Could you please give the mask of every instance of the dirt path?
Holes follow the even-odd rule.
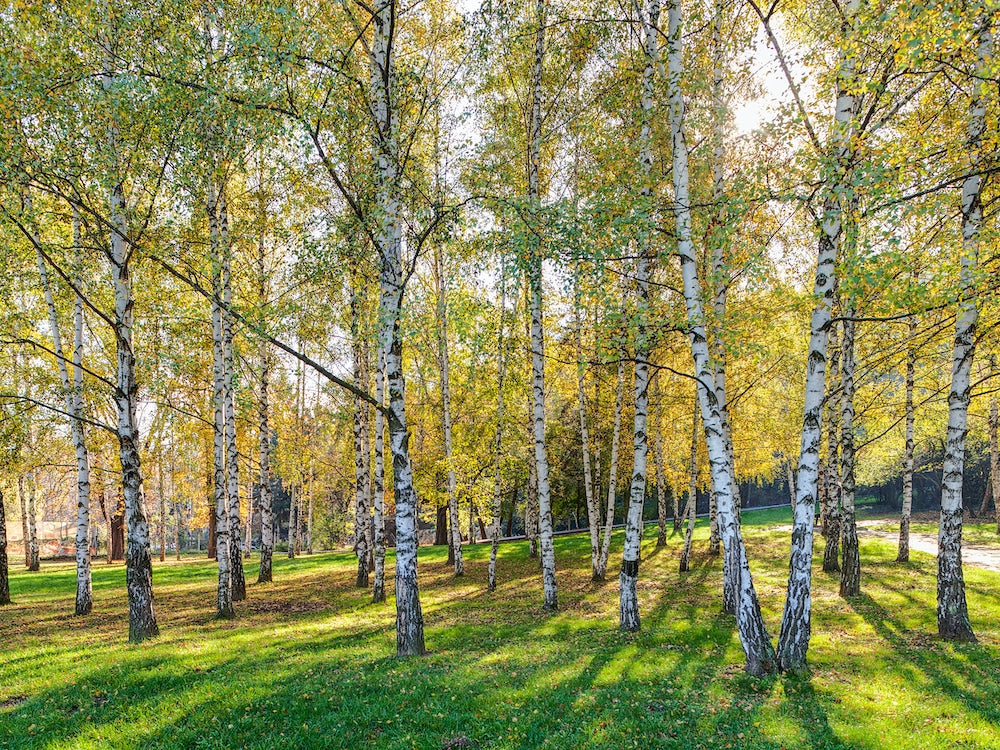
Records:
[[[1000,572],[1000,549],[962,543],[962,558],[963,564]],[[910,532],[910,549],[937,556],[937,537],[933,535]],[[858,531],[859,537],[875,538],[894,543],[898,543],[898,534],[894,533],[878,531],[867,527],[867,523],[882,523],[878,521],[867,522],[861,520],[858,524]]]

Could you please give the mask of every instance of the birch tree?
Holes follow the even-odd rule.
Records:
[[[966,148],[969,173],[962,183],[961,198],[962,234],[960,282],[961,293],[955,331],[951,385],[948,400],[949,412],[943,466],[941,508],[938,544],[937,619],[939,635],[950,640],[975,640],[967,609],[961,553],[963,476],[968,410],[971,389],[970,378],[978,319],[977,286],[976,280],[980,234],[982,222],[983,140],[986,120],[987,72],[993,63],[992,15],[984,8],[974,22],[974,43],[976,47],[976,59],[969,110]]]
[[[684,105],[681,88],[684,71],[682,51],[682,10],[679,0],[670,0],[668,36],[668,90],[672,147],[674,199],[673,207],[688,326],[702,418],[708,448],[709,464],[718,509],[721,540],[738,561],[738,605],[736,611],[737,627],[746,658],[746,670],[752,674],[766,674],[774,671],[777,665],[774,650],[762,618],[736,514],[729,460],[730,452],[725,444],[725,431],[720,411],[704,322],[705,313],[695,251],[692,239],[688,155],[684,126]]]
[[[643,522],[642,514],[645,496],[648,449],[647,429],[650,345],[648,337],[648,320],[650,300],[651,252],[651,217],[643,215],[640,220],[639,254],[636,271],[637,302],[635,348],[635,405],[633,425],[633,468],[626,519],[625,540],[620,578],[620,629],[634,632],[641,628],[636,587],[638,579],[640,550]],[[653,86],[658,56],[658,26],[660,10],[659,0],[650,0],[648,6],[640,11],[645,63],[642,86],[642,123],[640,136],[639,179],[641,187],[640,207],[643,212],[651,212],[653,202],[651,132],[651,122],[653,111]]]

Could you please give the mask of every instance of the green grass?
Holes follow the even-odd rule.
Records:
[[[752,678],[742,673],[742,652],[730,618],[719,613],[721,560],[705,554],[706,528],[699,526],[692,572],[676,572],[680,536],[662,550],[645,541],[639,591],[644,630],[636,636],[617,632],[617,579],[595,585],[589,577],[589,541],[585,535],[556,539],[561,611],[543,614],[540,577],[523,544],[502,545],[497,593],[485,593],[487,546],[468,548],[465,578],[450,577],[443,548],[421,548],[420,572],[429,655],[405,661],[395,658],[393,605],[370,605],[367,593],[353,588],[354,560],[342,552],[275,562],[275,585],[252,586],[234,621],[213,620],[214,569],[208,561],[156,564],[154,577],[161,637],[143,645],[128,645],[122,566],[95,565],[95,615],[72,618],[73,570],[67,565],[45,566],[40,574],[14,573],[11,582],[16,605],[0,609],[0,745],[12,748],[292,748],[599,748],[1000,747],[1000,629],[999,574],[967,568],[966,579],[978,644],[949,644],[935,638],[934,558],[914,552],[912,564],[895,564],[893,545],[870,539],[862,540],[863,596],[848,603],[837,596],[835,579],[815,571],[810,678]],[[746,515],[746,531],[756,582],[773,635],[778,631],[790,534],[770,527],[791,520],[787,509]]]
[[[1000,547],[1000,536],[997,532],[997,523],[992,520],[964,520],[962,531],[963,542],[972,545],[996,548]],[[937,537],[939,529],[939,524],[937,520],[927,520],[928,516],[937,516],[931,513],[921,513],[918,519],[911,521],[910,529],[912,533],[917,533]],[[899,518],[896,514],[884,518],[880,518],[879,523],[870,527],[875,531],[899,534]]]

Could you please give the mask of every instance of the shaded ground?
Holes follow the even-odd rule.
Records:
[[[836,578],[814,571],[811,678],[751,678],[742,673],[742,652],[730,617],[719,614],[721,559],[705,554],[707,530],[700,526],[691,573],[677,573],[680,535],[658,550],[651,534],[644,543],[639,595],[644,630],[635,636],[617,632],[618,576],[600,584],[590,581],[588,538],[576,536],[556,540],[560,612],[544,614],[537,561],[527,559],[523,543],[501,547],[498,591],[485,592],[488,546],[468,548],[466,577],[451,577],[444,548],[421,548],[420,570],[429,655],[405,661],[394,658],[394,606],[370,604],[368,591],[354,589],[355,560],[343,553],[275,560],[275,585],[252,586],[234,621],[213,619],[215,572],[208,560],[153,565],[161,636],[146,644],[128,646],[123,566],[95,566],[95,615],[72,618],[73,567],[47,564],[39,575],[15,571],[11,582],[16,605],[0,609],[0,748],[430,748],[889,748],[1000,747],[1000,574],[970,567],[966,573],[969,607],[979,644],[949,644],[935,638],[935,560],[917,551],[909,564],[894,563],[895,545],[869,538],[862,548],[863,595],[847,602],[838,596]],[[777,634],[787,574],[789,535],[773,528],[790,520],[786,511],[748,516],[745,534],[767,625]],[[256,578],[256,562],[246,569],[249,582]]]

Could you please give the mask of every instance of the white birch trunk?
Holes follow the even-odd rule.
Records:
[[[11,603],[9,584],[8,544],[6,532],[6,512],[2,490],[0,490],[0,606],[7,605]]]
[[[615,513],[617,489],[617,480],[618,458],[620,444],[621,424],[624,396],[625,362],[625,353],[621,350],[617,367],[616,395],[615,400],[609,470],[609,480],[605,513],[605,519],[598,570],[594,573],[594,580],[601,581],[605,580]]]
[[[915,449],[914,438],[915,411],[914,404],[914,392],[916,349],[914,343],[918,324],[915,316],[911,316],[908,322],[908,345],[905,378],[905,441],[903,469],[903,492],[897,558],[897,562],[909,562],[909,542],[913,492],[914,456]],[[996,403],[995,398],[992,402],[991,419],[991,448],[995,441],[995,423]]]
[[[31,560],[29,542],[29,532],[28,513],[26,497],[24,489],[24,475],[20,474],[17,480],[17,488],[20,510],[22,530],[21,543],[25,567],[30,569]]]
[[[230,545],[229,510],[225,470],[225,439],[226,421],[225,398],[225,370],[223,344],[224,329],[222,308],[218,301],[222,299],[223,291],[217,192],[214,183],[209,183],[207,190],[207,203],[212,270],[213,299],[211,309],[213,332],[213,487],[216,539],[216,556],[218,573],[217,594],[217,617],[228,618],[234,616]]]
[[[503,445],[502,437],[503,433],[504,401],[503,392],[506,361],[504,349],[504,322],[506,307],[506,284],[501,270],[501,287],[498,332],[497,367],[497,385],[498,391],[494,450],[495,470],[492,512],[492,523],[490,528],[491,546],[488,568],[488,591],[493,592],[496,588],[496,565],[501,529]]]
[[[438,329],[438,359],[442,405],[442,424],[444,444],[444,456],[447,469],[447,488],[451,555],[454,565],[454,574],[457,578],[465,573],[462,555],[462,537],[459,523],[456,478],[453,462],[453,438],[452,431],[450,382],[448,344],[447,275],[446,260],[443,256],[443,250],[439,247],[434,254],[434,271],[436,291],[436,310]]]
[[[968,615],[961,556],[963,475],[968,409],[971,388],[970,377],[978,318],[976,278],[978,263],[979,237],[982,220],[982,140],[985,128],[989,68],[993,63],[993,39],[990,26],[992,18],[986,11],[976,22],[977,65],[969,113],[967,146],[970,174],[963,182],[961,195],[962,238],[960,282],[962,291],[957,318],[949,406],[949,414],[943,466],[941,510],[938,546],[937,618],[939,635],[950,640],[976,640]]]
[[[997,399],[992,397],[990,407],[989,443],[990,449],[990,480],[994,505],[994,512],[998,526],[997,530],[1000,535],[1000,445],[998,445],[998,428],[1000,428],[1000,414]]]
[[[29,571],[36,572],[40,570],[40,548],[37,530],[36,484],[36,479],[35,470],[28,471],[28,527]]]
[[[368,529],[370,516],[369,501],[371,494],[371,478],[369,432],[369,404],[356,395],[354,401],[355,502],[355,551],[358,564],[356,582],[358,588],[367,588],[369,580],[369,560]],[[367,391],[369,383],[366,360],[362,338],[363,330],[361,319],[363,304],[357,285],[365,282],[359,277],[352,281],[351,314],[352,341],[354,364],[354,384],[357,389]]]
[[[841,514],[842,570],[840,584],[840,596],[845,597],[860,595],[860,564],[854,502],[855,494],[854,400],[855,392],[854,372],[855,368],[855,322],[853,318],[856,314],[853,304],[849,304],[843,324],[841,418]]]
[[[386,354],[386,377],[389,401],[387,416],[392,457],[396,511],[396,568],[397,654],[401,656],[419,655],[425,653],[423,619],[418,590],[416,525],[417,501],[409,455],[405,408],[405,384],[399,323],[404,281],[402,258],[402,207],[399,195],[399,157],[396,104],[393,95],[395,74],[392,50],[396,8],[394,0],[379,0],[374,7],[370,73],[371,77],[372,110],[376,127],[377,206],[380,223],[378,231],[378,247],[380,259],[380,281],[379,342]]]
[[[542,246],[537,234],[532,230],[530,239],[529,282],[533,386],[533,431],[538,492],[539,540],[544,593],[543,608],[552,611],[558,609],[548,457],[545,442],[545,407],[544,340],[542,305]],[[531,105],[529,129],[530,143],[528,165],[528,196],[532,213],[537,219],[541,205],[539,183],[539,167],[542,138],[541,131],[541,91],[545,48],[546,0],[536,0],[536,23],[534,56],[531,80]]]
[[[62,345],[57,312],[44,258],[38,251],[37,260],[40,277],[48,312],[52,340],[63,390],[65,410],[70,417],[71,435],[75,450],[77,465],[76,593],[75,615],[88,615],[92,608],[92,590],[89,539],[90,481],[89,459],[83,423],[82,379],[83,325],[83,304],[79,294],[74,297],[74,325],[73,370],[72,381]],[[76,252],[81,252],[80,219],[78,211],[73,212],[73,235]],[[30,196],[26,200],[30,212]],[[36,246],[40,240],[35,237]]]
[[[725,443],[724,421],[719,409],[704,322],[705,316],[696,258],[691,236],[691,218],[689,186],[688,153],[683,126],[684,108],[680,84],[684,69],[681,42],[681,8],[679,0],[671,0],[669,7],[668,60],[668,85],[673,158],[674,208],[678,246],[691,344],[710,466],[718,510],[722,542],[739,562],[737,626],[746,657],[746,670],[752,674],[772,673],[776,667],[774,650],[762,619],[736,514],[730,465],[730,452]]]
[[[274,524],[273,500],[271,489],[269,411],[268,394],[270,375],[270,360],[268,344],[262,339],[260,345],[260,388],[258,406],[259,434],[258,441],[259,489],[259,503],[261,522],[261,547],[258,583],[272,582],[273,576]],[[260,298],[266,298],[263,293]]]
[[[231,262],[231,243],[229,233],[228,205],[223,186],[219,188],[218,199],[219,227],[221,256],[222,312],[222,339],[224,394],[226,470],[226,490],[228,509],[230,566],[232,597],[234,602],[246,600],[246,585],[243,567],[241,543],[243,538],[240,508],[238,455],[236,429],[234,390],[233,337],[233,322],[230,310],[232,305]]]
[[[698,476],[697,449],[699,404],[696,396],[692,426],[692,435],[689,466],[689,487],[687,504],[685,508],[685,515],[688,521],[685,535],[684,544],[679,564],[679,572],[688,572],[692,545],[693,534],[696,521],[696,513]]]
[[[821,435],[821,422],[826,370],[827,348],[834,300],[837,256],[842,233],[842,214],[841,197],[849,184],[850,132],[856,105],[856,97],[851,86],[855,63],[854,55],[845,50],[841,52],[838,74],[838,92],[829,157],[831,175],[827,177],[823,215],[820,225],[817,265],[814,284],[815,305],[812,316],[805,388],[805,398],[799,462],[786,602],[778,642],[779,663],[782,670],[800,672],[804,670],[811,631],[811,573],[813,550],[813,532]],[[851,40],[851,20],[859,5],[859,0],[849,0],[845,8],[842,30],[844,46]]]
[[[585,492],[591,547],[592,574],[596,574],[600,555],[600,534],[601,520],[594,491],[591,461],[590,436],[588,424],[585,384],[585,364],[583,356],[582,335],[582,319],[580,311],[579,268],[574,278],[575,285],[574,314],[574,337],[576,349],[577,393]]]
[[[373,520],[374,566],[373,603],[385,602],[385,567],[386,547],[384,514],[385,500],[385,464],[384,451],[385,419],[382,409],[385,398],[385,353],[380,341],[377,347],[376,399],[380,407],[375,410],[374,481],[374,515]]]
[[[666,546],[666,488],[663,443],[662,418],[662,405],[660,399],[659,377],[654,374],[652,383],[653,393],[653,414],[654,454],[657,498],[658,532],[656,546],[661,547]]]
[[[823,509],[823,531],[825,539],[824,558],[822,568],[825,573],[840,573],[840,451],[840,423],[841,419],[840,400],[841,395],[840,376],[840,349],[837,324],[831,322],[828,346],[829,373],[826,379],[827,459],[827,484]]]
[[[620,573],[620,629],[627,631],[639,631],[641,624],[637,595],[637,586],[641,546],[648,452],[647,420],[648,416],[649,356],[648,322],[650,302],[651,239],[653,203],[651,130],[653,111],[653,85],[658,55],[657,28],[660,11],[659,0],[649,0],[648,9],[640,10],[644,44],[645,63],[642,82],[642,123],[640,135],[639,177],[641,186],[641,210],[648,213],[642,218],[636,274],[637,299],[635,351],[635,405],[633,425],[633,467],[626,521],[623,560]]]

